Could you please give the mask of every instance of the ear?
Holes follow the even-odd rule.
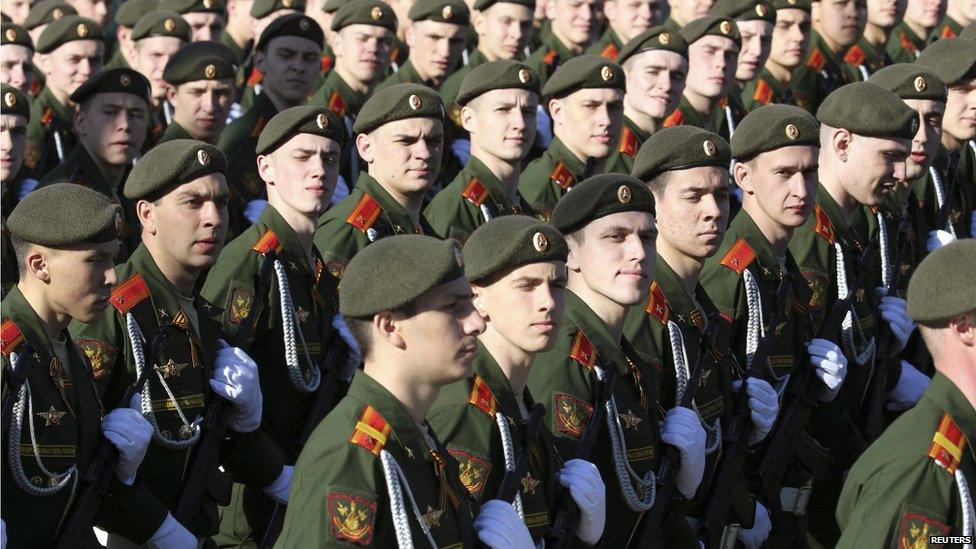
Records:
[[[565,112],[563,108],[563,101],[559,99],[551,99],[548,104],[548,108],[550,116],[555,124],[558,124],[562,125],[565,121]]]
[[[490,320],[487,310],[486,301],[486,288],[472,284],[471,289],[473,294],[472,303],[479,314],[483,317],[486,322]]]
[[[846,162],[849,158],[853,141],[853,136],[848,130],[840,128],[841,129],[835,129],[831,135],[831,144],[837,157],[843,162]]]
[[[463,128],[471,134],[477,133],[477,126],[474,109],[466,105],[461,108],[460,117]]]
[[[608,0],[604,2],[603,9],[604,14],[606,19],[608,23],[615,22],[616,12],[616,3],[612,0]]]
[[[45,283],[50,283],[51,279],[48,265],[41,249],[33,246],[25,258],[27,274]]]
[[[375,148],[373,139],[370,134],[361,133],[356,136],[356,144],[357,150],[361,159],[368,164],[371,164],[375,159]]]
[[[751,175],[748,168],[745,163],[740,162],[736,162],[733,167],[733,175],[735,183],[743,190],[743,192],[750,195],[754,194],[754,189],[752,186]]]
[[[340,29],[339,31],[334,31],[330,33],[330,41],[333,52],[336,58],[337,58],[345,54],[344,53],[343,42],[341,38],[341,35],[344,29]]]
[[[74,109],[73,118],[73,126],[77,134],[81,137],[87,136],[86,127],[87,127],[85,114],[79,105]]]
[[[814,25],[820,25],[820,0],[811,2],[811,23]]]
[[[578,273],[582,270],[578,258],[580,252],[578,244],[575,239],[567,237],[566,239],[568,247],[568,253],[566,262],[567,270],[571,272]]]
[[[168,102],[172,105],[176,104],[176,86],[166,86],[166,98]]]
[[[558,13],[557,8],[557,0],[550,0],[545,3],[544,11],[546,19],[553,20],[555,19]]]
[[[412,23],[407,26],[405,33],[404,40],[408,47],[413,48],[415,45],[416,35],[416,31]]]
[[[384,341],[396,348],[402,350],[406,350],[406,343],[402,336],[400,329],[400,322],[403,320],[396,317],[391,312],[385,312],[374,315],[372,324],[373,332],[373,341]]]
[[[117,42],[121,44],[126,42],[126,40],[130,34],[132,30],[120,25],[116,27],[116,34]]]
[[[136,204],[136,211],[139,222],[145,232],[155,235],[157,231],[155,221],[155,206],[152,202],[143,199],[138,201]]]
[[[49,54],[36,54],[35,57],[37,61],[37,66],[41,69],[41,73],[48,77],[50,76],[50,72],[51,62]]]
[[[265,67],[264,67],[266,59],[266,55],[263,51],[257,50],[254,55],[255,55],[255,60],[254,65],[257,69],[263,73],[265,72]]]
[[[259,175],[264,182],[269,186],[273,186],[275,179],[274,164],[270,155],[259,155],[256,160]]]
[[[471,12],[470,19],[471,25],[474,31],[477,36],[483,36],[487,31],[486,29],[487,19],[483,12],[478,10],[472,10]]]

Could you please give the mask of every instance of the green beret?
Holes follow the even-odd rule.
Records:
[[[114,21],[119,26],[134,28],[140,19],[145,15],[159,8],[160,0],[125,0],[115,13]]]
[[[782,104],[772,104],[757,108],[748,114],[736,127],[731,139],[731,156],[740,161],[746,161],[761,153],[788,146],[806,145],[820,147],[819,130],[820,126],[816,119],[806,110],[795,106]]]
[[[760,20],[769,22],[775,24],[776,18],[775,9],[771,3],[765,1],[745,0],[717,0],[710,10],[708,14],[724,17],[738,21],[745,21]]]
[[[387,123],[410,118],[432,118],[443,121],[444,115],[443,104],[439,94],[429,87],[420,84],[404,83],[389,86],[374,93],[365,103],[361,109],[355,121],[353,129],[355,133],[367,133]]]
[[[661,50],[675,52],[687,59],[688,55],[688,44],[680,34],[664,26],[655,26],[635,37],[625,44],[618,54],[616,61],[622,66],[626,60],[635,55],[646,51]]]
[[[254,0],[249,13],[253,17],[258,19],[266,16],[276,11],[288,9],[300,12],[304,12],[306,4],[305,0]]]
[[[597,219],[620,212],[636,211],[654,214],[655,209],[653,196],[642,182],[633,177],[618,173],[609,173],[594,176],[576,185],[558,201],[551,214],[551,224],[563,234],[568,235]]]
[[[338,9],[351,0],[327,0],[322,6],[322,12],[330,14],[334,14]]]
[[[49,24],[40,35],[36,45],[36,52],[44,54],[52,52],[62,45],[71,41],[88,40],[103,41],[103,28],[93,20],[74,15],[68,15]]]
[[[70,100],[79,104],[87,98],[96,94],[121,92],[131,94],[141,98],[149,105],[151,101],[151,85],[147,78],[135,70],[127,68],[116,68],[103,71],[89,78],[70,95]]]
[[[462,105],[486,92],[501,89],[524,89],[540,95],[540,79],[537,72],[529,66],[520,62],[509,60],[497,60],[478,65],[465,76],[461,83],[456,100],[457,104]]]
[[[471,8],[481,11],[485,11],[493,5],[497,3],[510,3],[527,7],[534,11],[535,9],[535,0],[476,0]]]
[[[976,21],[966,26],[959,35],[958,37],[964,39],[972,40],[976,41]]]
[[[458,0],[417,0],[409,10],[408,15],[411,21],[420,21],[427,20],[444,23],[448,23],[467,26],[470,20],[470,11],[465,2]]]
[[[182,14],[189,13],[217,13],[223,15],[225,14],[225,5],[223,0],[163,0],[160,6],[160,9],[171,11]]]
[[[961,81],[976,78],[976,41],[961,38],[939,39],[924,49],[915,62],[915,63],[934,71],[949,87]]]
[[[476,229],[467,240],[463,248],[465,264],[465,273],[469,281],[475,283],[485,280],[502,271],[528,264],[550,261],[565,262],[568,252],[566,241],[560,232],[554,227],[532,217],[521,215],[509,215],[498,217],[490,220]]]
[[[186,43],[170,58],[165,67],[163,74],[163,80],[175,86],[194,81],[224,79],[234,79],[238,69],[234,52],[227,46],[219,42],[207,41]]]
[[[39,188],[28,194],[12,211],[6,222],[6,227],[14,237],[33,244],[56,247],[87,242],[95,243],[106,242],[117,239],[121,218],[121,208],[104,195],[85,186],[72,183],[59,183]]]
[[[456,241],[452,239],[442,240],[423,235],[395,235],[375,242],[356,254],[346,268],[339,289],[340,312],[346,317],[357,318],[367,318],[384,311],[395,311],[410,305],[431,289],[464,276],[463,257]]]
[[[45,0],[32,6],[23,25],[26,29],[31,30],[42,25],[49,24],[62,18],[69,15],[77,15],[77,10],[72,6],[62,0]]]
[[[855,134],[879,137],[912,139],[917,131],[919,123],[917,112],[905,104],[896,94],[870,82],[857,82],[842,86],[828,95],[817,110],[817,118],[821,123],[834,128],[844,128]]]
[[[340,7],[335,13],[331,26],[331,31],[339,31],[347,26],[361,24],[383,27],[395,33],[397,28],[397,17],[393,10],[384,2],[380,0],[353,0]]]
[[[25,28],[19,25],[9,22],[3,22],[0,26],[0,45],[20,45],[32,50],[34,49],[33,41]]]
[[[712,35],[731,39],[741,48],[741,38],[737,26],[731,18],[712,15],[702,17],[691,22],[681,28],[680,33],[689,46],[706,35]]]
[[[581,89],[606,88],[626,90],[625,85],[626,81],[623,69],[617,64],[597,55],[581,55],[569,59],[556,70],[548,80],[542,90],[543,97],[562,97]]]
[[[30,118],[30,104],[25,94],[17,88],[5,83],[0,85],[0,96],[2,96],[2,113],[4,114],[24,116],[29,122]]]
[[[771,3],[775,10],[790,9],[799,9],[810,13],[812,10],[812,4],[811,0],[771,0]]]
[[[899,63],[885,67],[871,75],[868,80],[894,93],[904,100],[912,99],[931,100],[945,103],[947,99],[947,89],[944,82],[932,71],[920,65],[909,63]]]
[[[191,38],[191,28],[181,15],[170,11],[158,10],[147,14],[138,21],[132,32],[131,38],[133,42],[152,37],[172,37],[177,38],[184,42],[189,42]]]
[[[692,126],[683,125],[662,129],[654,134],[641,146],[635,159],[632,171],[633,177],[646,182],[665,172],[704,166],[728,167],[731,161],[731,154],[729,145],[722,137],[709,131]]]
[[[914,321],[924,324],[936,324],[976,310],[976,287],[973,283],[973,267],[976,263],[976,239],[960,239],[930,253],[918,266],[910,279],[907,292],[908,314]]]
[[[264,128],[258,140],[255,151],[257,155],[263,155],[271,153],[287,141],[298,134],[307,133],[326,137],[338,143],[342,148],[345,144],[346,131],[342,119],[332,111],[325,107],[317,106],[296,106],[282,111],[275,115]]]
[[[299,13],[291,13],[277,18],[267,26],[261,35],[255,49],[261,51],[265,49],[272,39],[287,36],[293,36],[306,39],[311,41],[321,48],[324,42],[324,34],[320,26],[314,19]]]
[[[136,200],[151,197],[159,194],[163,191],[213,173],[226,174],[227,165],[225,157],[219,149],[207,143],[190,139],[178,139],[159,144],[149,150],[132,169],[124,185],[124,196],[131,200]]]

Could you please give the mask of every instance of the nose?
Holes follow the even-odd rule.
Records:
[[[483,333],[486,328],[486,322],[479,312],[471,305],[470,305],[462,322],[462,328],[465,334],[469,336],[477,336]]]
[[[551,287],[547,285],[541,285],[540,288],[541,288],[538,305],[538,311],[550,311],[554,309],[556,304],[556,301]]]
[[[894,166],[893,175],[896,181],[905,181],[907,176],[907,163],[905,160],[901,160],[896,162]]]
[[[114,266],[107,268],[104,274],[104,286],[109,287],[115,286],[117,282],[117,277],[116,270]]]
[[[643,262],[647,255],[646,245],[638,234],[634,233],[628,238],[627,259],[638,263]]]
[[[719,220],[722,216],[722,208],[718,198],[714,194],[710,194],[703,197],[703,216],[706,221]]]

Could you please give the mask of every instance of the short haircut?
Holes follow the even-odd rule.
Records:
[[[14,235],[10,235],[11,246],[14,252],[19,278],[25,278],[27,274],[27,267],[26,262],[28,254],[34,246],[40,246],[26,241],[21,238]],[[56,249],[44,247],[49,250],[51,254],[56,253]]]
[[[371,333],[373,316],[368,317],[345,317],[347,327],[359,346],[363,360],[370,357],[372,350],[372,337]],[[390,313],[401,315],[406,318],[413,317],[416,313],[416,303],[412,302]]]
[[[666,171],[657,175],[645,184],[651,192],[656,195],[662,195],[665,191],[666,187],[674,173],[670,171]]]

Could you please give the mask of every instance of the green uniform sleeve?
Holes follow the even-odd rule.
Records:
[[[460,196],[459,186],[453,183],[436,195],[424,212],[424,216],[441,239],[454,238],[462,242],[479,226],[485,222],[484,217],[478,208]]]
[[[552,210],[562,194],[562,189],[550,180],[550,175],[556,164],[549,155],[543,154],[543,156],[531,162],[521,175],[519,180],[518,191],[524,201],[543,218],[548,220]]]
[[[368,236],[356,227],[345,221],[363,195],[357,191],[344,199],[331,210],[321,217],[314,238],[314,243],[328,267],[330,273],[338,273],[341,280],[341,274],[348,262],[362,249],[370,243]]]

